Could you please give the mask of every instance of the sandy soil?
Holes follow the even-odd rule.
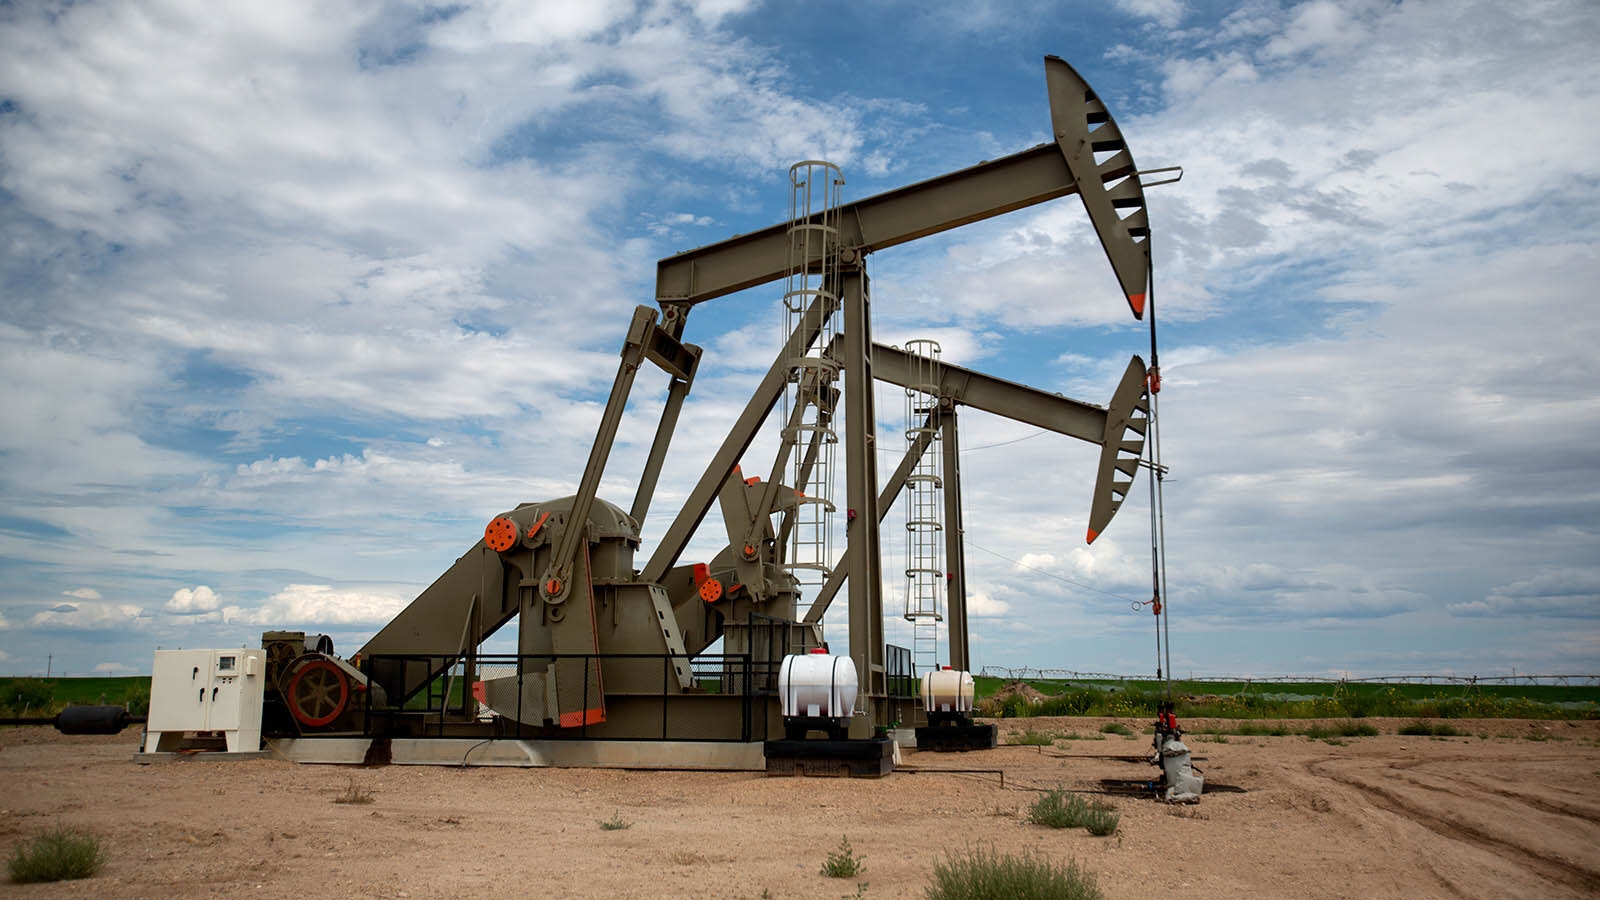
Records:
[[[1142,754],[1149,738],[1099,735],[1102,719],[1002,720],[1002,739],[1025,728],[1080,736],[1050,749],[1015,746],[968,754],[907,753],[901,770],[882,780],[792,779],[750,774],[528,769],[300,766],[275,760],[132,763],[137,736],[64,737],[44,728],[0,729],[0,854],[55,824],[89,828],[101,837],[109,862],[93,882],[16,886],[0,881],[0,893],[21,897],[334,897],[835,898],[907,898],[922,898],[933,865],[951,852],[979,846],[1079,862],[1095,874],[1108,898],[1556,898],[1600,897],[1600,722],[1453,721],[1469,738],[1398,737],[1394,720],[1370,720],[1386,734],[1331,743],[1299,737],[1191,737],[1209,792],[1196,807],[1116,796],[1122,827],[1111,838],[1029,825],[1025,810],[1044,787],[1098,790],[1102,779],[1144,779],[1155,770],[1120,758]],[[845,835],[865,862],[865,874],[852,882],[824,878],[819,866]],[[367,805],[333,802],[353,786],[372,795]],[[599,823],[615,818],[630,827],[604,831]]]

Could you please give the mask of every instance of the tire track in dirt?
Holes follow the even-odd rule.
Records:
[[[1439,889],[1451,896],[1465,900],[1474,900],[1465,893],[1426,855],[1418,854],[1417,862],[1432,879]],[[1302,771],[1294,774],[1292,765],[1286,765],[1284,775],[1290,780],[1299,781],[1298,774],[1315,782],[1329,780],[1317,771],[1317,764],[1332,761],[1339,757],[1324,757],[1299,764]],[[1330,805],[1329,810],[1344,819],[1354,828],[1361,828],[1369,821],[1357,812],[1340,804]],[[1301,788],[1313,797],[1322,792],[1319,785],[1306,785]],[[1365,793],[1350,785],[1358,802],[1367,799]]]
[[[1489,784],[1480,779],[1473,784],[1477,792],[1513,801],[1548,814],[1566,817],[1593,824],[1600,824],[1600,810],[1589,809],[1515,790]],[[1409,773],[1404,782],[1422,790],[1444,794],[1454,794],[1449,788],[1429,783]],[[1415,766],[1395,767],[1398,771],[1409,770]],[[1432,773],[1424,773],[1433,778]]]
[[[1329,764],[1338,761],[1335,757],[1305,762],[1305,769],[1310,774],[1356,790],[1380,808],[1408,819],[1446,839],[1471,845],[1501,858],[1514,867],[1530,870],[1555,883],[1576,889],[1590,896],[1600,895],[1600,872],[1545,853],[1536,847],[1511,841],[1472,825],[1444,818],[1384,788],[1338,772]],[[1392,768],[1415,769],[1413,765],[1397,765]],[[1587,821],[1594,821],[1586,815],[1579,817]]]
[[[1591,823],[1600,824],[1600,811],[1493,785],[1480,780],[1475,786],[1478,791],[1513,800],[1546,813],[1574,818]],[[1444,763],[1478,765],[1485,763],[1482,757],[1462,755],[1446,755],[1389,762],[1389,768],[1398,772],[1405,772],[1425,766],[1430,767]],[[1527,765],[1531,763],[1568,763],[1568,758],[1549,756],[1544,757],[1516,756],[1513,761],[1518,765]],[[1419,781],[1410,780],[1417,787],[1430,790],[1447,790],[1428,785]]]

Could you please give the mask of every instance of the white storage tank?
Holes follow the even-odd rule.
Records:
[[[972,710],[975,696],[975,684],[972,675],[968,671],[955,670],[947,666],[935,671],[925,673],[921,680],[921,694],[925,711],[930,714],[969,716]]]
[[[826,650],[818,648],[805,655],[786,655],[782,662],[778,681],[784,719],[815,719],[846,720],[852,715],[858,690],[858,676],[853,660],[848,657],[830,655]]]

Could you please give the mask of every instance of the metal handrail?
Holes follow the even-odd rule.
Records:
[[[523,681],[533,660],[541,666],[563,661],[583,661],[583,710],[590,709],[591,666],[602,666],[607,661],[630,660],[660,660],[662,671],[660,682],[661,725],[659,733],[625,736],[630,740],[671,740],[671,698],[683,695],[673,676],[672,662],[681,658],[659,653],[541,653],[533,654],[477,654],[475,668],[512,665],[517,671],[517,708],[515,718],[501,717],[490,739],[520,739],[539,731],[540,739],[569,740],[589,737],[588,716],[575,728],[545,733],[545,728],[522,721]],[[423,730],[443,734],[452,711],[464,714],[472,700],[459,657],[451,654],[418,654],[390,653],[369,655],[361,660],[362,673],[369,675],[386,665],[422,664],[440,671],[425,690],[402,702],[372,703],[370,692],[363,719],[363,735],[374,736],[381,721],[407,717],[421,718]],[[704,681],[717,680],[716,694],[739,698],[738,736],[705,738],[714,741],[752,741],[758,720],[765,727],[766,717],[756,717],[757,703],[777,695],[764,669],[776,670],[777,660],[754,660],[750,654],[704,654],[691,661],[691,665]],[[460,710],[452,710],[453,691],[449,684],[453,679],[461,679]],[[419,710],[414,705],[419,697],[423,705]]]

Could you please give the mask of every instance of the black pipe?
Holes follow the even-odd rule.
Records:
[[[131,716],[122,706],[68,706],[55,717],[24,717],[0,718],[0,726],[53,725],[60,733],[72,735],[106,735],[117,734],[132,724],[144,724],[147,718]]]

